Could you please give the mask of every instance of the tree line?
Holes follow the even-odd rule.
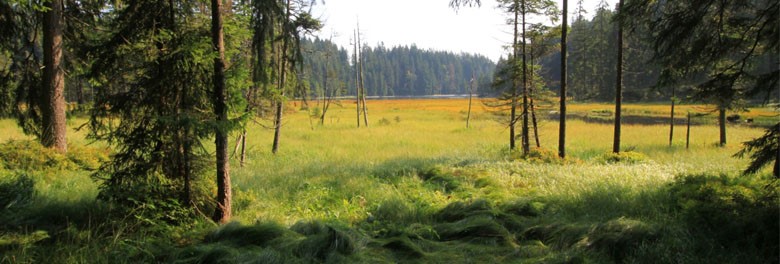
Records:
[[[421,49],[415,46],[397,46],[389,48],[380,43],[374,47],[363,45],[360,51],[363,71],[363,80],[367,96],[385,97],[390,96],[420,96],[450,94],[467,94],[472,77],[482,80],[482,83],[487,83],[493,74],[495,63],[481,55]],[[331,84],[340,87],[341,91],[340,95],[355,95],[355,57],[349,55],[345,47],[339,47],[329,40],[317,38],[303,40],[305,80],[310,88],[308,96],[322,96],[324,79],[329,78]]]

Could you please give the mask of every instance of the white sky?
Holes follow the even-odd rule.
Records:
[[[503,46],[511,42],[511,28],[505,24],[507,16],[497,8],[496,0],[482,0],[482,7],[462,7],[457,12],[449,6],[450,0],[325,0],[324,3],[317,3],[313,10],[313,15],[324,21],[325,27],[316,35],[327,40],[335,32],[333,41],[344,47],[349,47],[357,21],[359,20],[362,42],[374,47],[381,42],[387,47],[416,44],[418,48],[482,54],[495,61],[505,53]],[[588,13],[588,17],[592,16],[596,7],[602,0],[583,0],[583,5]],[[578,0],[569,0],[570,21],[572,19]],[[611,9],[618,0],[606,0]],[[559,9],[562,2],[558,0]]]

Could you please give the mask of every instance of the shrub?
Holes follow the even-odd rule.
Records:
[[[511,157],[514,160],[524,160],[531,163],[552,164],[563,164],[564,160],[560,158],[556,152],[547,149],[541,148],[531,148],[528,154],[524,155],[520,151],[516,151],[512,152]]]
[[[623,152],[615,153],[612,152],[606,153],[598,157],[598,161],[602,163],[608,164],[621,163],[626,163],[631,164],[640,163],[649,160],[647,156],[641,153],[632,151],[627,151]]]
[[[11,170],[22,170],[26,171],[45,170],[76,170],[81,169],[92,170],[96,169],[104,162],[108,160],[108,150],[104,149],[77,147],[72,147],[67,154],[62,154],[52,149],[46,148],[41,145],[37,142],[29,140],[12,140],[0,145],[0,163],[4,164],[5,168]]]

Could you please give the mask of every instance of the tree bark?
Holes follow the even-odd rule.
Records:
[[[221,0],[211,0],[212,22],[212,46],[214,51],[218,52],[218,57],[214,59],[214,109],[217,121],[217,125],[215,138],[216,152],[217,202],[216,208],[212,217],[213,221],[220,223],[225,223],[229,221],[232,215],[232,194],[229,170],[228,150],[227,105],[227,90],[225,84],[225,51],[223,35],[222,4]]]
[[[615,109],[614,132],[613,153],[620,153],[621,135],[622,99],[623,77],[622,79],[623,57],[623,27],[620,22],[616,22],[618,28],[617,39],[618,53],[617,51],[616,82]],[[620,0],[618,4],[618,12],[622,12],[623,0]]]
[[[567,77],[567,35],[568,27],[567,23],[568,17],[568,0],[563,0],[562,11],[562,21],[561,44],[561,79],[560,102],[559,133],[558,152],[559,158],[565,158],[566,154],[565,146],[566,144],[566,115]]]
[[[62,153],[67,152],[66,128],[66,105],[64,95],[64,73],[61,67],[62,55],[63,50],[62,19],[63,5],[62,0],[54,0],[45,3],[45,6],[50,9],[44,13],[43,34],[43,48],[44,58],[43,81],[43,89],[40,100],[40,106],[42,118],[41,142],[45,147],[52,148]]]

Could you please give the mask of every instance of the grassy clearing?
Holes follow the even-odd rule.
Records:
[[[120,263],[133,262],[225,263],[246,262],[271,263],[349,262],[358,263],[483,263],[487,262],[548,263],[676,262],[693,263],[772,263],[778,259],[777,185],[763,176],[737,177],[748,161],[732,158],[740,143],[761,134],[762,130],[733,124],[728,131],[728,146],[716,147],[718,128],[711,124],[692,127],[691,149],[684,149],[684,129],[676,129],[674,146],[667,147],[668,127],[656,125],[625,125],[623,148],[639,153],[629,161],[610,162],[612,126],[575,120],[569,122],[569,160],[545,163],[557,147],[557,122],[543,120],[540,132],[543,149],[535,161],[514,161],[506,148],[507,131],[479,106],[472,115],[472,129],[465,129],[466,100],[397,100],[369,102],[370,127],[356,129],[354,107],[346,102],[330,111],[325,126],[320,126],[303,111],[291,113],[286,120],[279,155],[269,153],[272,131],[255,126],[250,129],[247,167],[233,166],[235,223],[218,228],[203,220],[183,227],[145,223],[129,215],[113,215],[109,205],[94,201],[96,186],[89,177],[88,168],[73,160],[99,161],[106,153],[95,145],[84,149],[78,155],[50,156],[38,148],[13,141],[4,145],[0,189],[27,190],[14,198],[0,197],[15,204],[4,209],[0,234],[0,262]],[[24,139],[9,120],[0,141]],[[6,153],[42,161],[38,164],[15,162]],[[656,106],[628,106],[654,112]],[[75,138],[73,148],[85,141]]]

